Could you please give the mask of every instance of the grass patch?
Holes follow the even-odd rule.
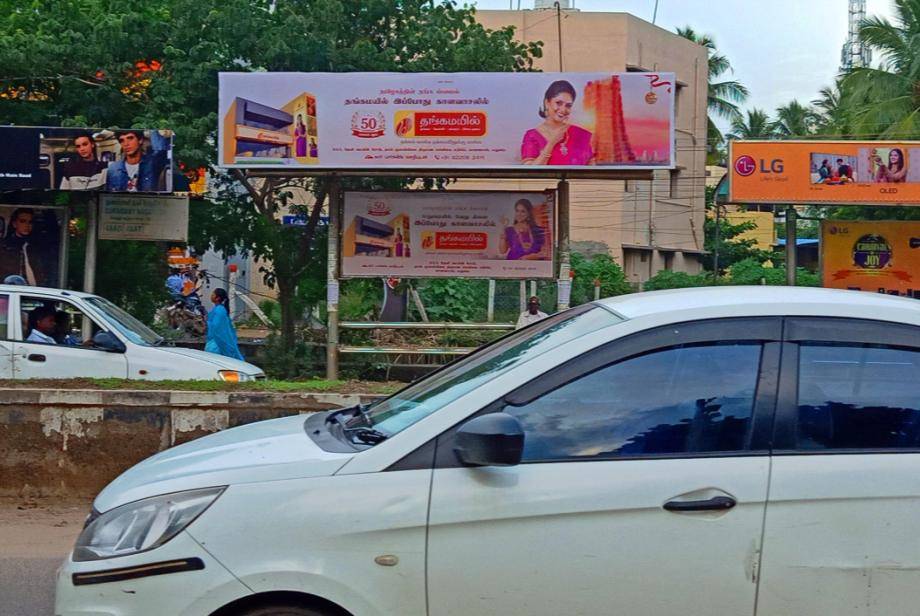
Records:
[[[151,381],[108,378],[98,379],[81,378],[77,379],[52,379],[0,380],[0,388],[56,389],[145,390],[202,391],[252,391],[284,393],[289,392],[320,392],[386,394],[392,393],[405,385],[401,383],[365,381],[354,381],[314,379],[299,381],[270,380],[239,383],[232,383],[213,380],[171,380]]]

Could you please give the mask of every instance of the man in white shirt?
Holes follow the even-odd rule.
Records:
[[[29,318],[31,331],[26,339],[27,342],[31,342],[49,344],[58,344],[53,336],[56,330],[56,321],[55,316],[56,312],[51,306],[39,306],[31,311]]]
[[[527,310],[521,313],[517,322],[515,329],[520,329],[547,317],[548,315],[540,310],[540,299],[536,296],[531,296],[528,301]]]

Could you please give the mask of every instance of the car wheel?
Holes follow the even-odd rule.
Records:
[[[276,604],[252,608],[248,610],[240,612],[238,616],[329,616],[328,613],[312,609],[292,605],[282,604]]]

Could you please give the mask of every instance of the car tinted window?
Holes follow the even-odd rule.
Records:
[[[797,445],[803,449],[884,449],[920,447],[920,357],[917,351],[871,345],[836,345],[804,344],[800,346],[799,368]]]
[[[650,353],[609,365],[577,379],[523,406],[505,406],[504,411],[518,418],[525,431],[524,461],[584,459],[698,452],[729,452],[745,450],[751,421],[762,346],[753,342],[676,347]]]

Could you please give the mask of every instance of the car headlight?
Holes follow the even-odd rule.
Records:
[[[73,561],[82,562],[131,555],[153,549],[166,543],[190,524],[213,503],[226,487],[222,486],[166,494],[129,503],[100,514],[88,523],[77,540],[73,554]]]
[[[228,382],[240,382],[252,380],[251,376],[241,372],[233,370],[220,370],[218,373],[221,380]]]

